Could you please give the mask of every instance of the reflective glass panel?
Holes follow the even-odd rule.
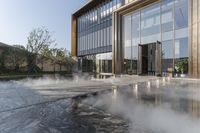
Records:
[[[147,8],[146,8],[141,11],[141,38],[142,44],[151,43],[158,41],[160,41],[160,4],[156,4],[151,6]]]

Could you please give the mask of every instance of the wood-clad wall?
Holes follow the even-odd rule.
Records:
[[[77,56],[77,40],[76,25],[76,17],[74,16],[72,16],[72,20],[71,33],[72,31],[71,36],[71,52],[72,56]]]
[[[200,1],[198,0],[191,0],[191,5],[190,12],[191,10],[190,17],[191,18],[190,25],[190,56],[189,71],[191,77],[194,78],[200,78],[200,35],[199,37],[200,33]]]

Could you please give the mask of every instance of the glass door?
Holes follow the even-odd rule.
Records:
[[[162,56],[161,51],[162,47],[161,43],[157,41],[158,42],[153,43],[143,44],[139,44],[138,47],[138,52],[139,50],[138,55],[139,59],[138,64],[138,74],[141,75],[161,75],[162,71],[161,67],[162,61],[161,63]]]

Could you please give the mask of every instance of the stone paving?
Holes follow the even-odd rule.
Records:
[[[155,77],[124,76],[119,78],[99,79],[90,79],[83,77],[76,77],[72,80],[73,79],[57,78],[52,78],[26,79],[15,81],[8,81],[0,82],[0,133],[11,133],[15,132],[24,133],[48,132],[52,133],[73,132],[82,132],[80,133],[89,132],[127,132],[127,123],[121,119],[105,113],[98,110],[92,109],[88,107],[81,106],[78,111],[70,111],[74,108],[71,104],[71,98],[84,95],[88,95],[95,92],[100,92],[104,91],[111,90],[113,85],[117,85],[130,84],[134,82],[140,82],[148,80],[155,78]],[[109,126],[111,128],[105,128]]]

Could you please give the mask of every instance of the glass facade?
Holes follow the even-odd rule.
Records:
[[[124,62],[122,71],[126,74],[139,74],[143,71],[154,73],[157,71],[158,67],[160,67],[162,74],[167,76],[169,73],[173,73],[178,76],[181,74],[188,74],[188,58],[189,60],[188,45],[189,40],[188,37],[188,0],[160,0],[160,1],[141,8],[130,13],[122,17],[123,41],[122,43],[124,51]],[[83,14],[77,17],[77,54],[79,62],[79,68],[84,72],[111,73],[112,71],[112,12],[124,4],[128,4],[136,0],[105,0],[100,3]],[[145,63],[146,69],[144,66]]]
[[[77,18],[77,50],[78,56],[81,56],[94,54],[106,52],[111,52],[112,50],[112,38],[111,40],[112,32],[112,14],[113,10],[114,10],[121,6],[122,0],[108,0],[104,2],[103,2],[96,7],[90,10]]]
[[[124,18],[124,31],[125,29],[124,36],[124,48],[125,52],[124,57],[124,65],[125,71],[123,72],[130,74],[132,73],[137,74],[137,70],[138,54],[138,45],[140,42],[140,13],[136,12],[137,13],[134,13],[125,17]],[[133,31],[135,32],[132,32]]]
[[[168,75],[168,73],[173,72],[177,75],[182,74],[187,74],[188,72],[188,38],[188,0],[162,0],[161,2],[153,4],[133,12],[128,14],[123,17],[123,30],[124,56],[124,73],[128,73],[137,74],[139,73],[139,68],[142,67],[141,60],[139,56],[142,51],[139,51],[139,45],[148,45],[148,50],[146,50],[147,54],[144,56],[147,56],[146,60],[151,60],[146,63],[148,67],[151,66],[151,70],[153,70],[154,65],[151,63],[155,64],[156,60],[152,61],[152,57],[157,54],[155,49],[156,49],[157,45],[152,45],[157,43],[161,44],[161,66],[163,75]]]
[[[77,18],[77,54],[79,58],[79,69],[82,69],[83,72],[88,72],[107,73],[111,73],[112,71],[112,58],[110,58],[112,49],[112,12],[118,8],[122,5],[122,0],[106,0],[87,12]]]
[[[107,52],[109,53],[104,53],[93,55],[89,55],[81,57],[78,58],[79,66],[78,66],[80,71],[81,70],[83,71],[81,72],[86,72],[103,73],[112,73],[112,52]]]

